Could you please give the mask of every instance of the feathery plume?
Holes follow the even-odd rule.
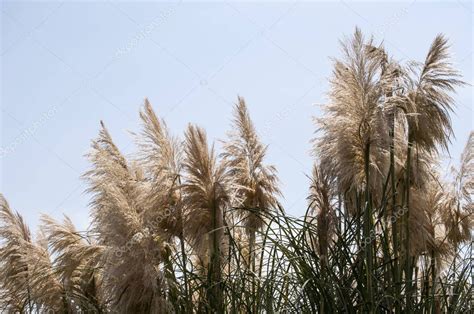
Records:
[[[388,125],[383,100],[385,89],[378,84],[380,77],[380,59],[374,57],[370,47],[374,47],[371,39],[366,43],[360,30],[356,29],[353,39],[342,44],[344,60],[335,60],[329,96],[330,102],[323,107],[324,116],[315,120],[322,134],[315,142],[315,151],[325,172],[337,178],[337,183],[342,194],[346,194],[352,191],[358,192],[363,191],[367,183],[365,173],[365,152],[368,144],[370,149],[369,154],[370,166],[370,191],[376,191],[383,183],[384,169],[388,168],[388,133],[386,129]],[[381,198],[377,194],[373,198]]]
[[[14,214],[4,197],[0,193],[0,237],[1,241],[0,254],[0,279],[2,290],[0,290],[2,303],[6,305],[9,311],[15,312],[32,311],[33,302],[31,294],[30,277],[30,272],[28,262],[28,249],[32,243],[30,231],[23,219],[18,213]]]
[[[238,102],[234,108],[233,132],[229,132],[229,139],[224,145],[225,152],[222,155],[227,163],[232,180],[232,185],[235,195],[233,207],[244,209],[240,211],[245,229],[250,233],[259,230],[263,225],[263,218],[272,208],[276,208],[277,204],[277,195],[281,195],[280,191],[277,185],[278,181],[275,167],[264,165],[264,159],[267,148],[260,142],[256,131],[249,115],[245,101],[242,97],[238,97]]]
[[[186,209],[185,220],[185,225],[187,234],[196,246],[202,249],[207,250],[202,244],[202,238],[215,229],[213,221],[215,218],[216,222],[215,225],[222,229],[223,223],[223,211],[229,200],[228,193],[228,188],[229,178],[226,172],[225,164],[217,162],[213,146],[209,150],[205,131],[198,127],[190,125],[186,132],[184,168],[186,172],[186,177],[182,187],[185,194],[184,200]],[[217,211],[216,217],[213,217],[213,210]],[[214,232],[221,233],[223,230],[217,230]]]
[[[166,311],[167,305],[163,298],[165,286],[159,266],[162,259],[162,255],[169,254],[166,243],[159,235],[151,232],[143,218],[144,209],[143,202],[145,194],[143,171],[135,164],[129,165],[116,146],[103,123],[98,139],[92,142],[92,152],[88,155],[94,167],[83,176],[91,184],[88,190],[92,195],[92,208],[93,230],[97,233],[99,244],[108,247],[104,252],[104,287],[111,299],[112,309],[122,312],[160,311]]]
[[[100,294],[101,290],[100,283],[101,282],[100,263],[104,247],[96,244],[95,240],[78,232],[69,217],[65,216],[63,223],[59,223],[47,215],[41,216],[41,229],[45,236],[51,251],[51,255],[55,257],[53,263],[57,274],[63,283],[68,294],[75,304],[83,309],[94,311],[102,311],[106,307]]]
[[[431,151],[436,150],[437,144],[447,149],[452,130],[449,114],[453,111],[454,101],[450,94],[455,91],[456,86],[464,85],[457,70],[455,70],[449,60],[449,47],[447,39],[442,35],[438,35],[433,42],[423,64],[412,62],[408,68],[415,78],[407,77],[406,81],[407,97],[407,101],[405,107],[406,115],[409,127],[409,140],[414,142],[422,148]]]
[[[313,243],[321,259],[327,264],[328,252],[331,241],[334,236],[336,217],[334,211],[332,202],[333,196],[333,181],[327,173],[316,164],[313,167],[309,196],[307,198],[310,210],[309,214],[312,222],[315,220],[317,233],[316,242]]]
[[[140,162],[143,166],[148,177],[146,184],[150,186],[145,200],[147,211],[147,219],[158,222],[156,227],[163,229],[170,235],[181,236],[182,232],[182,208],[180,191],[182,158],[182,152],[181,145],[175,137],[171,136],[165,122],[157,117],[148,99],[145,99],[145,104],[140,114],[143,126],[143,130],[140,135],[138,142],[140,150]]]
[[[473,237],[471,233],[474,225],[474,203],[472,198],[474,194],[474,132],[471,132],[467,143],[462,153],[459,170],[452,169],[455,171],[454,181],[451,185],[451,189],[446,193],[445,202],[446,208],[444,212],[444,219],[446,228],[448,231],[448,239],[454,246],[469,241]]]
[[[21,215],[13,213],[4,197],[0,194],[0,237],[2,245],[0,249],[0,282],[2,286],[1,302],[6,303],[10,311],[41,311],[45,310],[64,311],[70,307],[62,286],[51,263],[50,256],[46,243],[40,233],[38,241],[33,242],[30,232]]]
[[[211,310],[219,312],[223,310],[221,281],[221,260],[223,236],[223,212],[229,201],[228,192],[228,186],[229,180],[224,163],[217,162],[213,146],[209,150],[205,130],[190,124],[185,134],[185,152],[184,169],[186,173],[186,179],[183,185],[185,212],[185,231],[199,257],[208,256],[208,275],[209,281],[208,299]],[[206,248],[206,239],[208,243]]]

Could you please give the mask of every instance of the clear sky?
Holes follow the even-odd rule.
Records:
[[[88,195],[84,194],[85,184],[79,177],[89,166],[83,155],[89,150],[91,140],[97,136],[100,120],[104,120],[119,147],[128,155],[136,150],[129,131],[139,131],[138,111],[145,97],[149,98],[158,114],[165,118],[172,131],[180,136],[189,121],[204,126],[212,140],[223,139],[229,128],[232,106],[238,95],[245,97],[258,131],[269,148],[267,161],[277,165],[285,198],[283,203],[290,214],[301,215],[306,209],[307,178],[312,166],[309,143],[315,129],[311,118],[320,114],[317,104],[324,103],[328,85],[326,79],[331,73],[331,57],[339,56],[339,40],[359,26],[366,35],[373,34],[378,41],[383,40],[387,50],[398,60],[423,60],[431,42],[438,33],[443,33],[450,39],[454,61],[468,83],[472,84],[473,50],[473,9],[471,1],[411,1],[387,3],[342,1],[334,2],[185,2],[79,1],[50,2],[2,1],[1,24],[1,191],[15,210],[19,210],[33,227],[37,224],[40,211],[58,218],[65,212],[82,229],[88,225]],[[452,143],[451,156],[457,161],[473,125],[472,85],[459,89],[456,97],[458,108],[452,118],[456,137]]]

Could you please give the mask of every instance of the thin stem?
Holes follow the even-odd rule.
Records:
[[[405,211],[406,209],[405,218],[405,268],[406,290],[406,305],[409,312],[411,311],[412,301],[412,271],[411,267],[410,244],[410,234],[409,230],[410,220],[410,211],[409,207],[410,201],[410,185],[411,161],[412,143],[410,139],[408,143],[407,154],[406,172],[405,183],[406,194],[405,203]]]
[[[398,228],[397,220],[398,220],[396,209],[396,184],[395,161],[395,113],[392,113],[390,120],[390,128],[389,132],[390,140],[390,168],[391,186],[392,198],[391,196],[392,210],[392,231],[393,251],[394,257],[393,266],[394,288],[395,296],[396,300],[395,313],[401,313],[400,298],[400,291],[399,260]]]
[[[372,313],[374,312],[374,305],[372,281],[373,266],[372,245],[371,237],[372,227],[371,221],[372,219],[372,208],[370,198],[369,176],[370,152],[370,141],[368,141],[366,145],[365,152],[365,172],[366,180],[365,199],[366,203],[364,223],[364,234],[363,245],[365,245],[366,258],[367,268],[366,270],[367,290],[369,306],[369,312]],[[368,243],[366,242],[371,241]]]

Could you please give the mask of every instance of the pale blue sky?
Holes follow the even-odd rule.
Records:
[[[85,185],[79,177],[89,166],[83,155],[88,151],[91,139],[97,136],[100,120],[104,120],[119,147],[127,154],[136,150],[129,132],[139,130],[138,110],[144,98],[149,98],[158,114],[164,116],[173,133],[181,135],[188,122],[196,123],[206,128],[211,139],[222,139],[229,128],[232,106],[238,94],[245,97],[256,125],[264,142],[269,144],[268,161],[278,167],[285,198],[282,202],[290,213],[300,216],[306,209],[307,175],[312,167],[309,142],[315,129],[310,118],[320,113],[316,105],[324,102],[328,84],[324,81],[331,73],[331,57],[339,55],[339,40],[359,26],[366,34],[373,34],[399,60],[423,60],[430,44],[436,34],[442,32],[450,39],[454,61],[463,74],[465,80],[471,84],[473,63],[472,28],[473,6],[469,1],[444,1],[438,2],[410,1],[379,4],[372,2],[229,2],[94,2],[33,2],[3,1],[1,16],[1,183],[0,189],[15,210],[20,211],[31,225],[36,226],[40,211],[57,217],[66,212],[81,229],[88,225],[88,195],[84,194]],[[456,136],[450,154],[457,161],[469,133],[473,128],[472,85],[458,90],[456,97],[458,108],[452,120]]]

